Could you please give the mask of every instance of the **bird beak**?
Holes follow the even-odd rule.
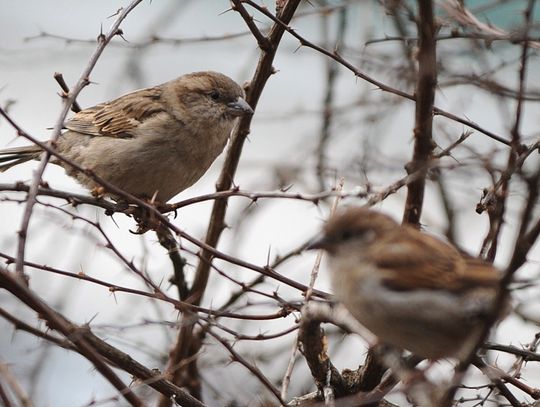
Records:
[[[238,97],[239,98],[235,101],[227,104],[228,108],[230,109],[230,113],[235,116],[250,115],[252,115],[254,112],[250,105],[242,98]]]
[[[316,236],[309,241],[308,242],[306,248],[307,250],[326,249],[330,243],[328,237],[322,234]]]

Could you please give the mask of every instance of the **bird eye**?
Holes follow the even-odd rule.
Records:
[[[344,241],[351,239],[355,235],[352,231],[348,230],[344,230],[341,235],[341,239]]]
[[[210,93],[210,97],[215,101],[219,99],[221,95],[220,95],[219,91],[215,90]]]
[[[374,235],[373,231],[369,230],[359,230],[353,229],[355,230],[343,230],[339,238],[343,241],[348,241],[353,239],[361,242],[368,243],[372,241],[375,235]]]

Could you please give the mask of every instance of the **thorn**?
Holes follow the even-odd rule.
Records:
[[[119,36],[123,40],[128,43],[130,42],[124,37],[124,33],[122,29],[119,28],[115,33],[115,35]]]
[[[291,184],[281,187],[280,190],[282,192],[287,192],[292,188],[294,184],[291,183]]]
[[[95,314],[91,317],[89,321],[84,324],[86,327],[90,327],[89,326],[94,319],[98,316],[98,313]]]
[[[100,33],[97,38],[97,42],[100,43],[104,42],[106,37],[105,36],[103,33],[103,26],[101,23],[100,28]]]
[[[123,10],[122,6],[121,8],[117,9],[117,11],[111,15],[106,18],[111,18],[118,15]]]
[[[237,9],[236,5],[233,3],[231,3],[231,7],[225,10],[218,14],[218,16],[220,16],[227,13],[231,11],[236,11]]]
[[[271,245],[269,245],[267,253],[266,266],[269,267],[270,265],[270,259],[271,249],[272,249]]]

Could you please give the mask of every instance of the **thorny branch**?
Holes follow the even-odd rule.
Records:
[[[63,317],[50,308],[40,299],[32,293],[20,279],[15,277],[15,274],[9,272],[0,267],[0,287],[7,290],[31,308],[47,321],[49,327],[58,331],[71,341],[78,351],[88,359],[103,376],[107,380],[119,391],[130,405],[135,406],[143,406],[143,403],[122,381],[106,363],[104,359],[98,354],[93,346],[85,338],[80,335],[79,330]]]
[[[140,364],[130,356],[111,346],[94,335],[88,327],[81,327],[74,324],[50,308],[26,287],[15,279],[12,274],[0,268],[0,286],[11,292],[40,315],[46,321],[49,328],[57,330],[64,335],[71,345],[66,345],[89,359],[104,376],[121,391],[132,405],[144,405],[132,394],[130,390],[117,379],[106,363],[111,363],[116,367],[122,368],[168,397],[172,397],[179,403],[183,403],[187,406],[201,407],[204,405],[173,384],[163,379],[159,373]],[[29,331],[34,329],[21,325],[18,321],[16,327]],[[38,335],[45,339],[55,341],[49,335]],[[9,318],[11,322],[15,323],[17,319]]]
[[[280,25],[290,34],[300,42],[301,46],[305,46],[314,50],[336,61],[352,72],[358,77],[382,90],[412,101],[416,101],[416,97],[408,93],[392,87],[367,75],[337,53],[325,49],[304,38],[279,18],[270,13],[267,9],[250,0],[243,0],[243,2],[256,9]],[[506,145],[511,146],[509,141],[479,126],[474,122],[461,118],[458,116],[434,106],[433,109],[433,114],[443,116],[465,125],[482,133],[490,138]]]
[[[89,77],[92,71],[108,43],[117,35],[121,35],[122,33],[120,26],[122,22],[128,15],[142,0],[134,0],[125,8],[120,10],[116,19],[107,34],[100,34],[98,44],[88,63],[76,84],[66,96],[64,100],[63,108],[53,128],[50,143],[53,145],[60,135],[62,130],[65,118],[82,89],[90,83]],[[21,279],[26,279],[24,272],[24,264],[26,241],[27,234],[33,207],[36,202],[37,191],[41,183],[43,174],[50,158],[50,151],[45,150],[38,168],[35,172],[33,180],[28,194],[25,208],[18,235],[19,234],[16,267],[16,272]]]
[[[476,356],[476,351],[487,338],[491,328],[497,320],[502,309],[509,296],[508,288],[517,270],[524,263],[526,254],[532,246],[532,242],[536,241],[540,232],[540,218],[530,229],[532,207],[530,202],[536,202],[538,198],[538,184],[529,189],[529,196],[521,217],[520,228],[521,233],[516,240],[512,257],[500,282],[500,290],[494,303],[490,315],[485,319],[482,334],[474,350],[457,366],[454,380],[463,375]],[[515,120],[512,130],[512,148],[509,152],[507,167],[500,179],[501,195],[497,196],[490,218],[491,227],[494,231],[491,240],[490,250],[487,254],[488,260],[493,261],[497,250],[498,237],[501,229],[507,202],[507,193],[509,189],[510,175],[520,168],[526,157],[519,157],[522,150],[520,128],[522,117],[522,98],[519,96],[516,108]],[[526,86],[526,75],[528,64],[528,42],[524,42],[522,47],[521,66],[519,72],[519,94],[523,96]],[[524,13],[525,27],[525,35],[528,35],[531,23],[535,0],[529,0]],[[454,386],[447,393],[444,401],[447,406],[451,405],[456,390]],[[540,181],[540,164],[536,173],[532,178],[537,182]],[[518,157],[522,159],[520,164]]]
[[[190,300],[193,304],[198,304],[201,300],[206,289],[213,255],[206,247],[216,247],[221,233],[225,227],[225,217],[227,205],[227,199],[215,201],[205,239],[205,247],[201,253],[194,280],[189,294]],[[246,92],[246,99],[250,106],[255,110],[260,97],[268,79],[275,72],[272,64],[279,44],[285,31],[281,25],[275,24],[270,30],[266,37],[271,47],[261,50],[261,54],[257,68]],[[232,134],[224,165],[217,183],[216,190],[221,191],[230,189],[233,183],[234,175],[238,166],[244,142],[249,133],[251,118],[246,116],[241,119]],[[169,372],[184,359],[192,360],[189,364],[191,366],[196,364],[196,359],[192,359],[193,353],[190,345],[193,335],[191,325],[181,328],[175,345],[171,353],[167,368]],[[279,14],[280,19],[287,22],[292,18],[300,2],[299,0],[288,0]],[[253,22],[250,16],[245,13],[241,14],[249,28]],[[177,370],[173,375],[175,384],[179,381],[181,372]],[[161,398],[160,407],[166,407],[171,404],[168,400]],[[243,10],[243,5],[236,1],[235,6]]]

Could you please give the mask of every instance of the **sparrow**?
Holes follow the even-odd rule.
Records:
[[[164,203],[196,182],[224,149],[237,117],[253,114],[253,110],[244,99],[244,91],[236,82],[221,73],[207,71],[187,74],[153,87],[137,90],[110,101],[80,111],[64,124],[65,130],[53,146],[59,154],[85,168],[124,191],[141,198],[152,199]],[[0,173],[20,163],[39,158],[42,152],[38,145],[0,150]],[[100,186],[95,181],[53,156],[50,162],[64,168],[67,173],[92,191]]]
[[[321,235],[311,241],[309,249],[323,249],[327,252],[333,290],[336,297],[360,323],[377,336],[381,343],[404,349],[426,359],[455,358],[462,360],[467,357],[480,338],[483,330],[483,321],[494,312],[495,299],[498,294],[501,275],[490,263],[463,254],[450,244],[407,225],[401,225],[385,214],[361,207],[351,207],[331,217],[326,224]],[[497,310],[502,317],[505,311]]]

